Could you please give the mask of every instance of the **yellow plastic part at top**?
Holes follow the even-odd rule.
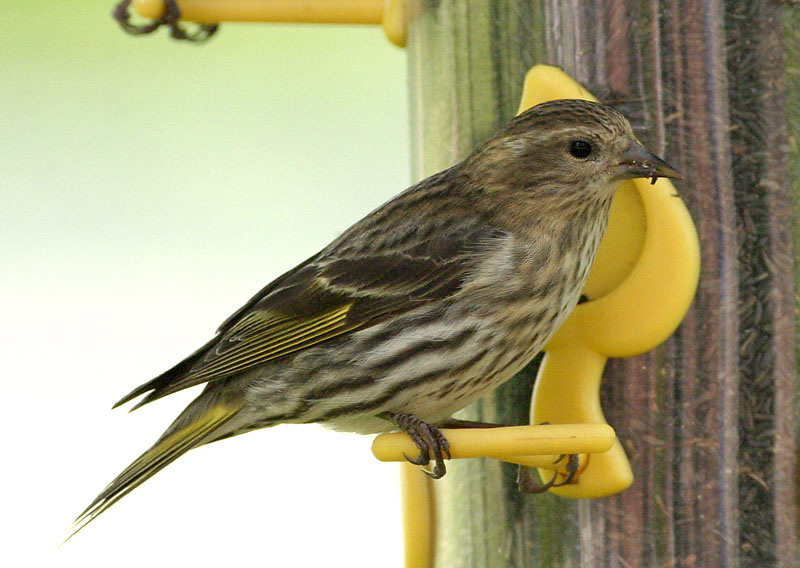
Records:
[[[384,33],[389,41],[400,47],[405,47],[407,34],[404,0],[176,0],[183,20],[200,23],[215,23],[228,21],[249,22],[274,22],[363,24],[382,25]],[[165,10],[163,0],[133,0],[133,8],[140,16],[151,19],[159,19]]]

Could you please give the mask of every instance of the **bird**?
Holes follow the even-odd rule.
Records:
[[[150,448],[117,476],[74,521],[71,537],[124,496],[192,448],[281,423],[320,423],[337,430],[368,434],[400,429],[411,437],[421,454],[408,460],[423,467],[433,463],[429,476],[444,476],[450,447],[440,428],[454,422],[451,415],[510,378],[530,362],[575,307],[606,226],[612,197],[619,182],[634,178],[680,178],[677,170],[642,146],[625,117],[610,106],[584,100],[562,99],[536,105],[516,116],[462,161],[413,185],[354,224],[322,250],[271,282],[222,323],[213,338],[179,363],[120,399],[114,408],[142,397],[132,410],[194,385],[206,385]]]

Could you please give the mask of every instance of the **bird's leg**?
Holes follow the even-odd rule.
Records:
[[[449,443],[437,427],[423,421],[412,414],[385,412],[379,416],[390,421],[410,437],[420,451],[419,455],[415,458],[403,455],[409,462],[416,465],[425,466],[433,459],[435,464],[431,472],[422,470],[435,480],[445,476],[446,470],[444,459],[450,459]]]
[[[549,481],[543,484],[540,483],[533,478],[530,473],[530,468],[524,466],[520,466],[518,472],[517,480],[519,491],[523,493],[542,493],[554,487],[559,487],[570,484],[573,480],[579,468],[579,462],[578,455],[574,454],[566,455],[562,454],[555,460],[554,464],[560,463],[566,456],[567,460],[565,468],[567,473],[564,479],[559,482],[555,482],[560,472],[556,470]]]
[[[175,0],[164,0],[164,13],[160,18],[149,23],[141,25],[131,24],[128,9],[132,0],[121,0],[113,10],[112,15],[125,32],[135,35],[140,35],[152,33],[163,25],[169,26],[171,31],[171,38],[196,42],[205,41],[215,33],[218,28],[218,24],[200,24],[194,32],[190,33],[178,23],[181,14]]]

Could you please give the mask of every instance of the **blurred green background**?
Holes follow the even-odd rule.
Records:
[[[253,433],[193,451],[140,487],[58,551],[71,521],[121,469],[149,446],[196,392],[181,393],[131,414],[109,408],[116,399],[185,356],[212,335],[218,323],[270,280],[318,250],[353,222],[410,183],[405,54],[387,42],[378,28],[227,23],[210,43],[198,47],[168,40],[166,31],[140,38],[125,35],[109,17],[113,1],[2,1],[0,5],[0,291],[4,466],[0,472],[3,510],[0,563],[11,566],[162,566],[175,561],[198,567],[238,564],[306,566],[333,562],[359,566],[401,566],[401,546],[396,467],[376,462],[369,452],[370,438],[296,425]]]

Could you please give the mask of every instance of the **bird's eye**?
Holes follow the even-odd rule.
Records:
[[[584,159],[588,157],[592,152],[592,145],[588,142],[584,140],[574,140],[569,143],[569,153],[574,157],[580,159]]]

